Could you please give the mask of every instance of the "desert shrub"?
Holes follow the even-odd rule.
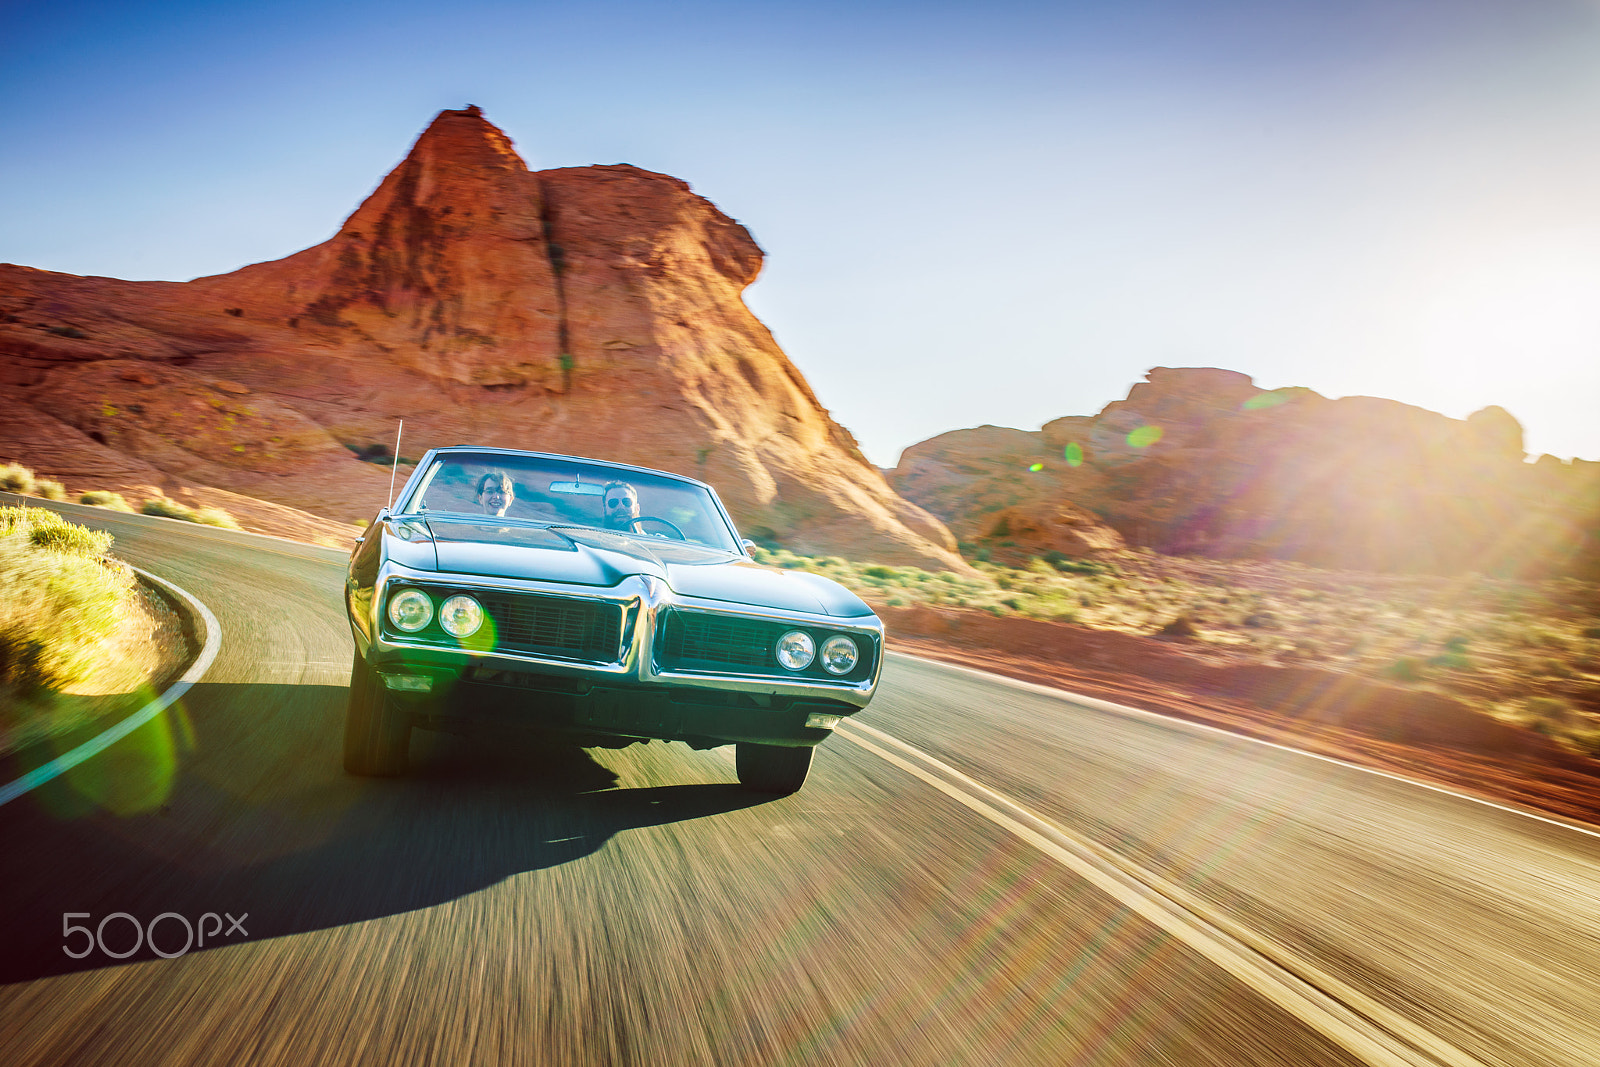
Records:
[[[34,494],[43,498],[55,501],[63,501],[67,499],[66,487],[59,481],[48,479],[36,479]]]
[[[33,526],[29,535],[30,543],[37,547],[87,556],[104,556],[114,537],[108,532],[92,530],[75,524],[63,522],[58,524],[44,524]]]
[[[97,645],[114,630],[124,596],[130,593],[134,577],[126,569],[109,565],[97,553],[77,547],[62,551],[53,534],[38,544],[32,534],[58,528],[48,521],[37,525],[16,523],[0,539],[0,587],[8,591],[0,601],[0,708],[6,708],[8,717],[18,713],[15,702],[28,699],[44,688],[64,686],[86,675],[95,663]],[[110,539],[90,543],[102,548]],[[39,512],[43,509],[6,509]]]
[[[1562,661],[1554,657],[1541,657],[1537,660],[1536,673],[1544,677],[1559,678],[1570,678],[1573,674],[1572,670]]]
[[[81,504],[104,507],[118,511],[129,512],[133,510],[124,497],[114,491],[96,490],[83,493],[78,500]]]
[[[1584,628],[1582,632],[1583,637],[1590,639],[1600,639],[1600,626],[1590,626]]]
[[[1165,625],[1158,631],[1157,636],[1173,638],[1193,638],[1198,634],[1190,617],[1180,614]]]
[[[889,579],[898,577],[898,572],[893,568],[881,565],[873,565],[865,568],[862,572],[865,576],[880,579]]]
[[[197,509],[165,497],[156,497],[146,500],[142,508],[143,514],[180,519],[186,521],[232,529],[241,529],[229,512],[219,508],[205,507]]]
[[[1558,698],[1541,696],[1530,698],[1523,702],[1523,715],[1530,720],[1565,724],[1573,717],[1572,710],[1566,702]]]
[[[35,477],[33,471],[16,463],[10,463],[0,466],[0,490],[20,494],[30,494],[34,491],[35,483]]]
[[[193,521],[203,524],[229,529],[237,530],[242,529],[231,514],[224,509],[213,507],[202,507],[195,512]]]
[[[112,535],[71,523],[57,513],[48,509],[33,507],[0,507],[0,536],[20,537],[34,547],[74,553],[87,556],[103,556],[112,542]]]
[[[195,510],[185,505],[164,496],[150,498],[145,501],[141,509],[142,514],[147,515],[180,519],[187,521],[194,521]]]

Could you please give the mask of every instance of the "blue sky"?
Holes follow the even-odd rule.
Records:
[[[478,103],[536,168],[622,161],[679,176],[748,226],[769,257],[747,300],[874,462],[892,466],[903,446],[948,429],[987,423],[1033,428],[1058,415],[1094,413],[1155,366],[1221,366],[1252,374],[1265,389],[1299,384],[1329,395],[1383,395],[1459,417],[1493,403],[1523,421],[1530,451],[1600,460],[1600,4],[1590,0],[1126,0],[1120,3],[460,3],[0,3],[0,260],[82,274],[183,280],[285,255],[329,237],[439,109]]]

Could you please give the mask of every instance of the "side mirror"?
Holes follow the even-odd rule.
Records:
[[[746,555],[753,558],[754,552],[757,547],[755,542],[747,538],[740,540]]]

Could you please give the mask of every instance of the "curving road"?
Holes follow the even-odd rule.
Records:
[[[53,783],[0,808],[0,1063],[1594,1064],[1600,1062],[1600,836],[1251,741],[897,655],[872,707],[822,749],[803,792],[783,800],[745,794],[724,751],[696,753],[680,745],[547,751],[514,734],[464,738],[418,733],[412,775],[396,782],[347,778],[339,768],[341,722],[351,643],[338,598],[344,558],[336,552],[164,520],[54,505],[113,532],[118,555],[197,594],[220,618],[222,652],[179,709]],[[182,954],[183,918],[158,923],[157,942],[117,960],[96,947],[72,959],[90,935],[62,933],[113,914],[181,916],[209,931],[205,947]],[[101,930],[105,950],[133,945],[129,919],[113,918]]]

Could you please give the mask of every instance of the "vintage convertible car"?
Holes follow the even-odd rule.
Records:
[[[456,729],[476,721],[499,721],[548,731],[581,745],[616,747],[652,739],[678,740],[700,749],[734,743],[739,781],[753,790],[792,794],[806,779],[814,747],[872,698],[882,665],[883,627],[866,603],[821,575],[758,566],[712,488],[698,481],[658,471],[559,455],[490,448],[452,447],[428,451],[398,496],[367,528],[350,559],[345,596],[356,646],[347,709],[344,762],[351,774],[392,775],[404,771],[412,728]]]

